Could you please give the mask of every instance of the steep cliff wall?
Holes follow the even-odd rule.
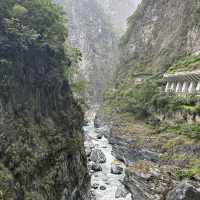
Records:
[[[110,18],[111,22],[113,25],[115,32],[120,36],[125,33],[127,26],[127,21],[128,17],[130,17],[136,9],[141,1],[142,0],[127,0],[123,1],[115,0],[97,0],[97,2],[101,5],[105,12]]]
[[[64,67],[70,67],[71,59],[65,52],[63,44],[66,38],[66,33],[62,23],[62,19],[56,7],[49,2],[45,1],[25,1],[16,5],[14,0],[0,1],[0,78],[0,189],[0,199],[27,200],[78,200],[87,199],[87,194],[90,182],[87,170],[86,159],[83,144],[82,125],[83,115],[80,108],[76,103],[73,98],[68,82],[64,77]]]
[[[83,56],[82,61],[80,64],[80,74],[82,78],[88,80],[88,95],[87,95],[92,102],[97,102],[102,100],[102,94],[106,84],[110,79],[110,78],[113,73],[116,62],[117,38],[112,28],[112,26],[107,15],[104,12],[102,8],[98,5],[96,1],[90,0],[74,0],[70,2],[69,19],[69,35],[72,46],[80,48]]]
[[[121,68],[132,68],[136,71],[150,72],[154,71],[164,71],[178,58],[182,56],[199,53],[200,47],[200,39],[199,37],[200,31],[197,20],[199,13],[199,0],[186,1],[178,0],[174,1],[170,0],[161,0],[157,1],[153,0],[147,1],[148,0],[143,0],[136,12],[129,19],[129,27],[121,42],[121,50],[122,54],[121,59]]]
[[[199,6],[199,0],[186,1],[176,0],[177,1],[167,0],[168,1],[161,0],[157,1],[153,0],[143,0],[134,14],[128,19],[128,28],[120,43],[120,63],[117,70],[115,84],[113,88],[107,92],[107,99],[116,107],[120,107],[120,110],[128,110],[132,112],[142,112],[145,117],[147,115],[146,110],[151,114],[153,105],[151,104],[154,100],[153,95],[157,100],[159,91],[158,88],[162,87],[162,76],[174,63],[178,63],[176,68],[181,68],[181,64],[186,71],[189,66],[197,64],[200,49]],[[160,108],[155,108],[160,110],[164,107],[160,105]],[[183,62],[178,61],[183,59]]]
[[[139,1],[130,0],[122,1],[124,2],[109,0],[72,0],[68,1],[64,0],[59,0],[60,5],[66,7],[64,6],[69,5],[64,9],[67,11],[69,18],[69,35],[71,43],[73,47],[78,47],[81,51],[83,56],[80,65],[80,78],[88,81],[87,91],[87,95],[90,101],[94,103],[101,102],[102,100],[103,93],[115,70],[118,62],[118,47],[120,35],[125,32],[126,25],[126,21],[127,17],[131,15],[135,9]]]
[[[195,184],[200,182],[195,177],[199,176],[199,153],[195,154],[196,150],[189,151],[199,145],[199,124],[187,124],[187,113],[193,114],[194,118],[200,112],[195,108],[199,106],[199,97],[192,95],[186,98],[184,96],[164,93],[161,89],[163,82],[163,74],[169,70],[170,66],[175,66],[170,69],[174,72],[178,69],[190,70],[196,68],[200,69],[199,57],[200,43],[200,4],[199,0],[143,0],[141,4],[134,14],[129,19],[128,30],[121,40],[120,49],[120,64],[117,71],[115,83],[106,93],[106,104],[105,108],[112,114],[112,130],[110,140],[114,147],[113,151],[117,158],[131,166],[127,168],[124,183],[131,192],[133,199],[181,199],[200,198],[186,192],[186,179],[190,179],[195,180]],[[147,174],[148,168],[152,171],[156,170],[157,177]],[[184,113],[184,117],[177,119],[175,115],[177,111]],[[171,177],[167,177],[163,170],[164,168],[170,171]],[[176,185],[180,180],[184,180],[184,186]],[[178,189],[181,193],[172,195]],[[158,118],[160,112],[165,117]],[[159,170],[157,168],[155,163],[159,163]],[[174,172],[173,173],[173,169],[178,169]],[[175,187],[171,192],[168,191]],[[195,158],[194,162],[190,161]]]

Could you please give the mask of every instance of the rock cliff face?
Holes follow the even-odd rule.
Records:
[[[87,95],[91,102],[98,102],[102,100],[102,94],[105,87],[112,75],[116,64],[117,38],[112,28],[112,26],[107,15],[105,14],[103,10],[96,1],[92,0],[74,0],[70,2],[69,19],[69,35],[72,46],[75,47],[80,48],[83,56],[82,59],[82,63],[80,63],[80,76],[88,82]]]
[[[155,91],[157,89],[165,101],[164,93],[160,93],[160,89],[162,82],[162,76],[177,60],[199,55],[200,47],[200,30],[199,26],[200,22],[200,2],[196,0],[189,1],[185,0],[143,0],[134,14],[129,18],[128,29],[124,36],[122,37],[120,45],[120,63],[116,74],[117,79],[113,87],[106,94],[106,99],[108,103],[107,110],[111,110],[112,126],[110,138],[110,142],[113,146],[113,152],[116,157],[124,162],[128,165],[125,178],[124,183],[132,194],[132,198],[144,200],[149,199],[172,199],[176,200],[183,199],[187,200],[199,198],[199,181],[195,164],[190,165],[190,159],[195,157],[199,161],[199,156],[194,154],[198,151],[198,142],[191,138],[192,128],[188,128],[188,136],[184,136],[184,131],[178,128],[179,132],[164,128],[168,126],[165,120],[163,124],[152,117],[147,120],[148,112],[143,115],[143,118],[136,115],[152,100],[151,95],[145,96],[150,89],[146,83],[156,83]],[[187,182],[180,182],[180,179],[190,178],[195,181],[191,183]],[[147,111],[154,112],[149,103]],[[149,126],[149,122],[151,124],[155,123],[158,127],[154,125]],[[161,103],[159,109],[163,108]],[[184,123],[179,126],[184,127]],[[172,123],[176,124],[175,119]],[[139,103],[144,100],[141,105]],[[165,110],[166,114],[169,111]],[[171,175],[167,177],[164,175]]]
[[[111,22],[113,25],[115,32],[119,35],[124,34],[125,30],[126,32],[127,25],[127,21],[128,17],[130,17],[136,9],[141,0],[127,0],[123,1],[115,0],[97,0],[97,2],[101,5],[105,12],[110,18]]]
[[[19,200],[26,199],[36,199],[40,200],[55,199],[69,200],[86,199],[89,186],[89,177],[87,173],[87,169],[81,128],[82,122],[82,114],[73,99],[68,85],[60,75],[59,69],[51,68],[44,65],[39,65],[35,62],[30,63],[28,57],[26,57],[27,61],[24,65],[10,71],[12,74],[12,85],[4,85],[3,80],[1,82],[1,90],[0,101],[1,109],[0,140],[1,138],[0,157],[1,162],[0,169],[0,188],[6,200],[11,198]],[[47,67],[49,71],[46,73]],[[39,59],[35,57],[35,60]]]
[[[121,69],[126,70],[131,67],[135,73],[138,72],[146,72],[165,71],[174,61],[176,59],[182,56],[193,54],[198,54],[200,50],[200,37],[199,39],[200,30],[197,19],[199,15],[199,0],[193,0],[189,2],[186,0],[166,0],[168,1],[162,0],[157,1],[155,0],[143,0],[136,12],[129,19],[129,27],[121,42]]]
[[[47,39],[39,40],[44,36],[41,34],[39,39],[35,33],[39,24],[34,21],[29,26],[25,23],[30,23],[31,19],[36,20],[36,18],[31,18],[34,14],[34,10],[25,17],[26,21],[21,17],[20,20],[11,18],[6,9],[12,8],[13,1],[9,1],[8,5],[6,0],[0,4],[4,9],[5,14],[0,16],[0,78],[0,139],[1,143],[0,148],[0,199],[27,200],[83,200],[87,199],[87,194],[90,184],[90,179],[87,170],[86,158],[83,143],[82,125],[83,115],[81,110],[74,100],[69,86],[67,81],[64,77],[63,57],[64,53],[62,44],[64,39],[58,41],[59,35],[56,35],[57,42],[51,46]],[[43,6],[32,0],[32,7],[39,5],[41,9],[36,11],[43,16]],[[70,65],[70,56],[65,63]],[[25,10],[24,6],[18,5],[21,9]],[[52,37],[54,33],[50,32],[49,37]],[[47,28],[52,28],[51,23]],[[47,12],[51,13],[50,8]],[[42,30],[45,31],[45,25]],[[31,31],[29,32],[29,27],[31,27]]]
[[[82,60],[80,64],[80,79],[86,80],[88,84],[86,92],[86,95],[92,103],[98,103],[102,101],[103,93],[115,70],[118,62],[118,49],[119,39],[121,35],[125,31],[127,18],[132,14],[136,7],[139,1],[130,0],[122,1],[124,2],[109,0],[72,0],[68,1],[64,0],[59,0],[60,5],[64,6],[69,5],[64,9],[66,9],[69,17],[69,35],[72,46],[80,49],[83,55]]]

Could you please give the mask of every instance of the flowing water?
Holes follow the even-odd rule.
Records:
[[[118,188],[122,187],[121,181],[123,180],[124,176],[124,172],[120,175],[116,175],[111,173],[111,166],[112,162],[116,160],[112,155],[112,147],[104,136],[100,139],[97,139],[97,136],[101,128],[102,129],[106,127],[104,127],[98,128],[98,133],[94,126],[94,119],[95,113],[93,113],[91,118],[89,121],[88,125],[84,127],[86,138],[90,138],[85,141],[85,145],[90,145],[97,149],[101,150],[105,155],[106,157],[106,163],[102,164],[101,163],[102,171],[93,173],[91,179],[91,185],[95,184],[99,185],[98,189],[92,189],[95,191],[93,191],[96,197],[96,200],[116,200],[115,195]],[[122,198],[116,198],[119,200],[131,200],[131,196],[129,193],[126,197]],[[105,186],[106,190],[101,190],[99,186]],[[123,163],[122,163],[121,163],[124,169],[125,167]]]

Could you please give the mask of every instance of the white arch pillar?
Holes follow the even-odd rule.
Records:
[[[196,87],[196,91],[199,92],[200,92],[200,82],[199,80]]]
[[[189,84],[186,80],[183,84],[182,89],[182,93],[187,93],[188,91]]]
[[[192,80],[189,85],[188,92],[190,93],[194,93],[196,89],[195,84],[194,80],[193,82]]]
[[[173,91],[174,92],[176,88],[176,83],[174,82],[171,83],[170,91]]]
[[[168,92],[170,88],[170,82],[167,82],[165,89],[165,92]]]
[[[180,82],[178,82],[176,86],[176,91],[175,89],[176,93],[177,93],[181,92],[182,88],[182,83]]]

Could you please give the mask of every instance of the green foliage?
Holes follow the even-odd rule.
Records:
[[[122,112],[129,112],[133,113],[139,118],[145,118],[151,115],[152,106],[152,102],[151,101],[153,96],[155,96],[159,91],[158,87],[157,78],[156,79],[154,76],[147,79],[140,84],[136,86],[131,86],[133,87],[125,85],[118,86],[120,87],[116,89],[112,89],[112,88],[105,93],[105,99],[107,103],[119,108]]]
[[[174,65],[169,68],[168,73],[172,73],[184,71],[191,71],[195,70],[200,69],[200,56],[186,56],[188,57],[184,57],[177,61]]]
[[[83,92],[87,85],[87,81],[83,80],[79,80],[81,81],[77,81],[72,84],[72,88],[75,93],[75,94],[79,94],[80,96],[81,92]]]
[[[1,162],[0,165],[0,200],[3,200],[12,199],[13,196],[15,192],[14,189],[11,188],[10,185],[14,185],[14,179],[12,174]]]
[[[13,13],[12,11],[13,17],[18,17],[16,18],[21,17],[27,13],[28,11],[26,8],[18,4],[15,4],[13,8]]]
[[[24,62],[27,62],[29,55],[33,61],[31,64],[35,62],[41,63],[37,66],[44,64],[47,68],[58,67],[69,82],[71,77],[65,75],[70,67],[76,68],[75,64],[80,60],[81,55],[79,51],[70,47],[67,42],[67,30],[65,26],[63,14],[62,10],[50,0],[24,0],[17,3],[14,0],[0,1],[0,8],[2,12],[0,15],[1,30],[0,31],[0,63],[1,69],[5,74],[14,67],[16,71],[30,64]],[[7,84],[10,83],[6,76],[2,76],[2,81]],[[32,58],[37,55],[37,61]]]
[[[188,105],[190,106],[186,105],[182,105],[181,107],[181,110],[186,112],[187,113],[191,114],[192,115],[200,115],[200,104],[199,103],[196,105],[192,106]]]
[[[185,122],[177,122],[172,125],[168,125],[167,130],[166,128],[165,132],[169,132],[174,133],[178,135],[181,135],[189,137],[187,138],[195,139],[199,140],[200,138],[200,128],[199,124],[189,124]]]
[[[178,96],[172,93],[157,93],[153,98],[152,102],[155,110],[155,112],[163,114],[172,114],[176,112],[177,111],[184,111],[190,114],[198,114],[199,104],[200,100],[198,96],[194,96],[190,95],[186,96]]]
[[[186,179],[194,179],[196,175],[197,176],[200,176],[200,160],[197,162],[199,163],[189,168],[183,169],[177,171],[177,178],[181,180]]]
[[[71,85],[72,83],[73,85],[74,80],[78,75],[79,74],[78,67],[78,62],[81,61],[81,53],[78,49],[74,48],[69,48],[69,45],[67,41],[66,41],[64,45],[65,51],[68,57],[70,57],[71,68],[70,66],[70,69],[68,65],[65,66],[64,71],[64,75],[65,79],[69,81]]]
[[[126,109],[130,111],[143,118],[148,116],[150,114],[151,108],[151,103],[150,99],[156,94],[157,90],[157,85],[153,82],[149,80],[148,80],[143,84],[139,87],[139,88],[132,91],[130,91],[126,94],[125,95],[125,99],[127,99],[127,105]]]
[[[187,116],[187,114],[193,116],[194,120],[197,115],[200,115],[200,100],[199,96],[194,95],[180,96],[176,95],[173,93],[166,93],[161,91],[162,84],[162,80],[160,78],[160,75],[155,76],[150,76],[149,78],[145,78],[139,85],[134,82],[129,80],[126,82],[119,84],[117,84],[115,88],[111,88],[105,92],[105,98],[106,104],[113,108],[117,108],[117,112],[131,112],[137,117],[144,119],[146,118],[155,116],[155,114],[163,114],[164,118],[169,117],[167,118],[173,117],[176,112],[179,112]],[[136,80],[134,76],[130,76],[130,79]]]

